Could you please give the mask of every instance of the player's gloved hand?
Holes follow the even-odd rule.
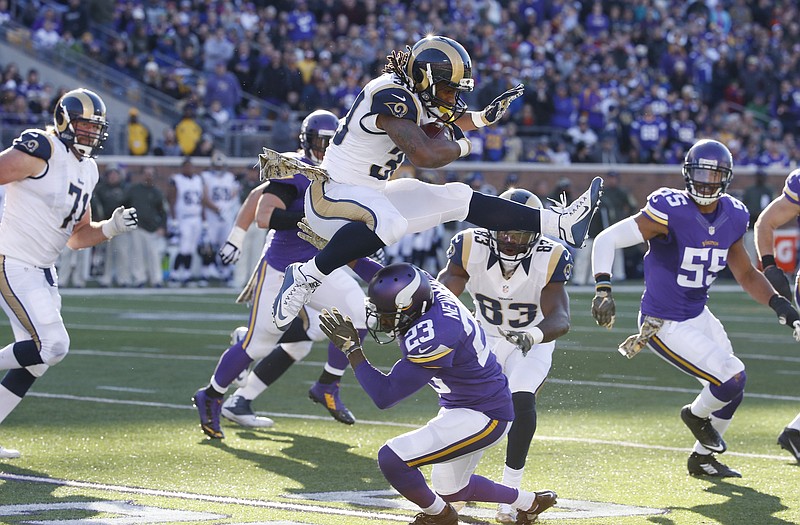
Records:
[[[512,102],[524,93],[524,84],[518,84],[518,85],[504,92],[496,98],[480,112],[472,112],[472,118],[473,124],[478,128],[494,124],[500,120],[506,112],[509,106]]]
[[[663,325],[664,320],[650,316],[645,316],[641,327],[638,333],[630,336],[618,346],[618,350],[622,355],[630,359],[639,353],[647,344],[650,339],[657,334]]]
[[[460,158],[463,157],[468,156],[471,152],[472,147],[471,142],[465,135],[462,129],[454,123],[448,124],[451,129],[453,140],[458,144],[461,149]]]
[[[120,206],[114,210],[110,219],[102,222],[101,228],[103,235],[110,239],[117,235],[135,230],[138,226],[138,217],[136,208],[127,208]]]
[[[535,340],[533,335],[527,332],[521,331],[507,331],[498,327],[498,332],[509,342],[519,348],[524,357],[537,342]]]
[[[234,226],[225,243],[220,249],[218,253],[220,257],[221,262],[225,265],[235,264],[241,256],[241,248],[243,244],[246,233],[244,229],[237,226]]]
[[[342,351],[347,357],[355,350],[361,349],[360,337],[350,317],[342,314],[337,308],[333,307],[330,311],[323,309],[320,316],[320,328],[334,345]]]
[[[615,312],[616,314],[615,303],[611,292],[610,277],[606,274],[599,274],[596,278],[596,294],[592,301],[591,312],[593,317],[598,325],[610,329],[613,327],[615,320]]]
[[[297,234],[299,238],[307,242],[321,251],[327,244],[329,241],[316,234],[312,229],[305,216],[297,225],[300,230]]]
[[[770,264],[772,265],[764,266],[763,273],[775,290],[782,296],[791,302],[792,298],[790,283],[782,269],[778,268],[775,264]]]
[[[790,327],[793,331],[793,335],[796,341],[800,342],[800,315],[797,311],[787,299],[779,294],[775,294],[769,301],[769,305],[777,314],[779,323]]]

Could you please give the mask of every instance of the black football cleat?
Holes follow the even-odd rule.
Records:
[[[553,490],[536,491],[533,505],[527,510],[520,510],[517,514],[516,525],[529,525],[537,522],[539,515],[553,506],[557,503],[557,495]]]
[[[436,515],[426,514],[423,512],[417,514],[414,520],[408,525],[458,525],[458,515],[454,508],[448,503],[445,508],[441,513]]]
[[[777,442],[781,447],[782,449],[786,450],[794,456],[796,460],[800,463],[800,431],[787,427],[786,427],[778,437]]]
[[[741,478],[742,476],[739,471],[732,469],[718,461],[713,454],[703,455],[693,451],[688,460],[688,471],[691,476],[705,476],[722,478],[729,477]]]
[[[722,453],[727,450],[727,446],[723,439],[718,432],[712,425],[710,418],[702,418],[693,414],[690,409],[690,405],[687,405],[682,408],[680,415],[683,422],[689,428],[693,435],[702,446],[713,452]]]

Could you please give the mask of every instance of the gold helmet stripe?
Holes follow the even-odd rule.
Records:
[[[452,70],[451,82],[458,84],[460,79],[464,77],[464,63],[461,56],[453,46],[443,41],[435,39],[432,39],[429,44],[428,48],[439,50],[446,55],[451,64]]]

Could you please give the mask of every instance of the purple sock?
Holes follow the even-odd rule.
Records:
[[[727,401],[727,405],[713,413],[714,416],[723,419],[731,419],[742,400],[747,377],[744,370],[718,386],[712,385],[709,387],[711,392],[718,400]]]
[[[722,401],[731,401],[735,398],[743,393],[746,383],[746,373],[743,369],[743,371],[735,375],[727,381],[717,386],[715,385],[710,385],[710,391],[716,398]]]
[[[458,501],[475,501],[512,504],[518,497],[518,490],[492,481],[482,476],[472,474],[467,486],[454,494],[441,496],[448,503]]]
[[[419,469],[410,467],[388,447],[383,445],[378,453],[378,461],[380,469],[387,480],[401,495],[421,508],[426,508],[432,505],[436,497],[435,493],[429,488],[422,473]]]
[[[712,415],[721,419],[732,419],[735,411],[738,407],[743,399],[743,392],[740,392],[739,395],[730,401],[722,408],[712,413]]]
[[[219,386],[227,388],[238,375],[249,366],[252,360],[246,353],[242,347],[241,342],[237,342],[223,353],[218,363],[214,373],[214,379]]]

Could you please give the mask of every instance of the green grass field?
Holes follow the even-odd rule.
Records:
[[[189,397],[209,378],[233,328],[246,322],[247,309],[233,303],[233,292],[135,294],[118,291],[65,293],[63,314],[72,338],[71,354],[39,380],[22,404],[0,427],[0,444],[23,451],[22,459],[0,461],[0,523],[94,524],[231,523],[350,525],[410,522],[417,510],[390,492],[374,458],[385,440],[422,424],[437,412],[435,393],[427,388],[389,411],[375,409],[348,371],[341,394],[359,420],[352,428],[338,423],[305,396],[308,388],[318,376],[326,354],[322,343],[253,404],[256,410],[275,419],[275,427],[261,433],[226,424],[223,442],[211,442],[201,432]],[[729,448],[722,461],[742,471],[744,478],[719,481],[691,478],[685,471],[692,438],[679,419],[680,408],[694,398],[700,385],[646,351],[630,361],[615,352],[616,345],[634,330],[639,293],[617,291],[618,325],[611,331],[597,328],[589,315],[591,292],[571,290],[572,330],[558,342],[550,379],[538,398],[538,429],[528,460],[524,485],[532,489],[550,488],[559,492],[559,506],[543,515],[543,523],[626,524],[800,524],[800,466],[775,444],[777,435],[800,409],[800,347],[770,311],[739,292],[712,291],[711,309],[722,319],[748,372],[747,394],[726,436]],[[504,445],[486,452],[478,471],[496,480],[501,477]],[[397,346],[366,345],[366,353],[377,365],[388,366],[399,356]],[[494,523],[492,507],[465,508],[461,523]],[[3,345],[12,339],[5,317],[0,322]]]

